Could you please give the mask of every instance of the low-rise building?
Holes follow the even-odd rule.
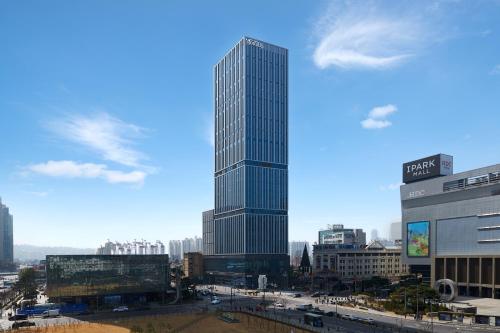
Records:
[[[193,279],[203,279],[203,257],[202,253],[198,252],[190,252],[184,253],[183,266],[184,276]]]
[[[394,279],[407,274],[407,266],[401,262],[401,247],[394,245],[391,246],[385,245],[378,241],[372,241],[368,246],[364,247],[342,244],[318,244],[313,246],[313,273],[315,277],[331,278],[342,281],[344,283],[354,283],[357,281],[369,279],[373,277],[382,277]]]
[[[361,246],[366,245],[366,233],[361,229],[356,229],[344,228],[344,225],[340,224],[336,224],[332,225],[328,225],[327,229],[318,231],[318,244],[339,244]]]

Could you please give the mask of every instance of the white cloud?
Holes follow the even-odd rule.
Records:
[[[398,183],[394,183],[386,185],[384,185],[380,186],[380,190],[383,191],[391,191],[399,189],[401,185],[403,185],[404,184],[400,182]]]
[[[377,120],[370,118],[368,118],[360,122],[362,126],[362,127],[366,129],[380,129],[388,127],[392,125],[393,124],[389,121],[385,120]]]
[[[79,163],[72,161],[64,160],[62,161],[49,161],[45,163],[35,164],[28,166],[27,168],[30,172],[47,176],[54,177],[72,178],[103,179],[109,183],[124,183],[142,185],[147,175],[145,172],[136,170],[129,172],[124,172],[116,170],[110,170],[105,164],[83,163]]]
[[[210,144],[210,146],[215,147],[215,136],[214,129],[215,125],[213,115],[209,114],[211,115],[205,117],[204,124],[204,138],[206,142]]]
[[[48,124],[48,128],[57,134],[70,141],[84,146],[99,154],[104,159],[128,166],[137,167],[141,167],[141,161],[147,157],[132,147],[134,143],[133,139],[143,136],[145,130],[138,126],[127,123],[104,112],[100,112],[91,116],[77,115],[71,115],[58,120],[53,121]]]
[[[384,69],[396,66],[406,61],[417,54],[429,41],[428,22],[421,17],[429,18],[429,12],[422,16],[415,10],[404,9],[400,6],[391,6],[391,8],[379,8],[372,2],[366,1],[333,1],[315,26],[318,41],[313,54],[313,60],[317,67],[323,69],[333,66],[346,69],[360,68],[365,69]],[[424,7],[420,11],[427,11]]]
[[[48,196],[49,192],[47,191],[29,191],[25,192],[25,193],[33,195],[39,197],[44,197]]]
[[[369,115],[370,118],[379,119],[383,119],[387,117],[389,115],[397,111],[397,107],[391,104],[387,105],[373,108],[370,112]]]
[[[391,126],[393,123],[386,119],[388,116],[397,111],[397,107],[391,104],[387,104],[389,105],[375,107],[369,112],[368,117],[361,122],[361,126],[366,129],[382,129]]]

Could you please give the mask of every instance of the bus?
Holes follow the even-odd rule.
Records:
[[[314,327],[323,327],[323,323],[322,316],[318,314],[310,313],[306,313],[304,316],[304,322],[305,324],[310,325]]]

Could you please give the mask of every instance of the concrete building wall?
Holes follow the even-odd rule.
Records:
[[[203,276],[203,255],[198,252],[190,252],[184,254],[183,262],[183,266],[184,276],[194,279],[201,279]]]

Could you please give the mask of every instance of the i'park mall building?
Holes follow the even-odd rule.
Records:
[[[400,189],[402,213],[402,233],[403,247],[401,256],[403,263],[407,264],[411,273],[421,274],[424,280],[434,285],[435,281],[446,278],[454,281],[458,288],[458,295],[500,299],[500,164],[453,174],[453,156],[439,154],[403,164],[403,184]]]

